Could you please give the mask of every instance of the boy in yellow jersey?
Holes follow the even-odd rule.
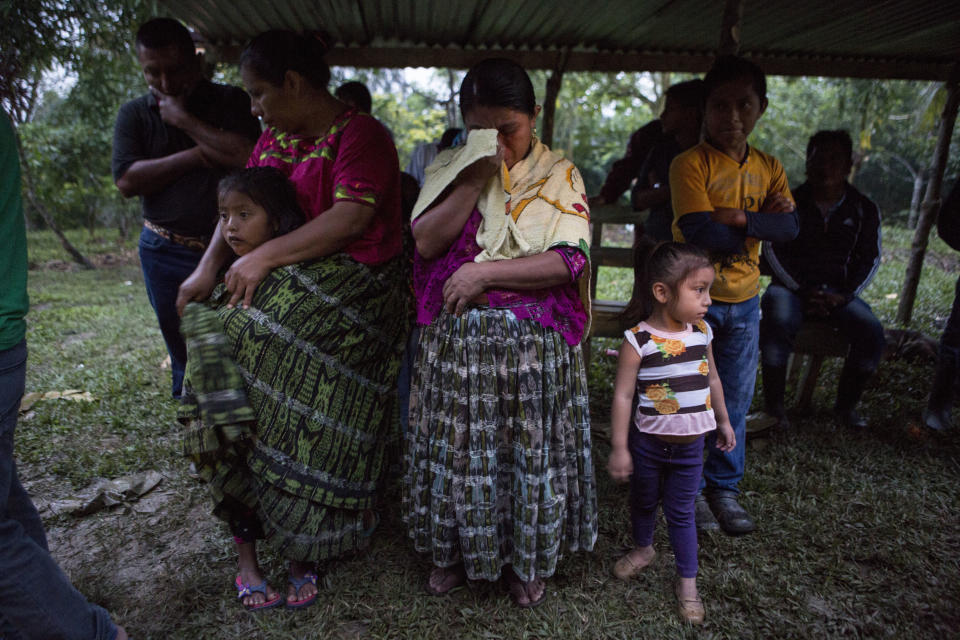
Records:
[[[798,231],[798,219],[781,162],[749,146],[746,139],[767,107],[765,75],[756,65],[736,56],[720,56],[705,77],[704,141],[676,157],[670,168],[670,184],[674,214],[673,231],[675,240],[693,243],[710,253],[717,275],[710,292],[713,302],[706,317],[713,331],[715,359],[737,445],[729,454],[716,448],[708,435],[708,455],[695,511],[699,530],[722,529],[733,536],[754,531],[755,523],[737,501],[745,463],[745,418],[752,401],[758,364],[759,306],[759,248],[762,240],[781,242],[793,239]]]

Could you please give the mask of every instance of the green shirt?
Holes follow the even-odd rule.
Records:
[[[0,116],[0,351],[14,347],[24,339],[26,330],[25,316],[28,310],[27,281],[27,251],[25,225],[22,208],[20,166],[15,135],[12,125],[6,116]]]

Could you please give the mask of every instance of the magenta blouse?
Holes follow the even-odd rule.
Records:
[[[543,326],[560,332],[568,343],[573,346],[582,340],[587,320],[587,315],[578,293],[577,282],[587,263],[586,257],[578,248],[564,246],[551,249],[558,252],[564,259],[572,276],[569,283],[547,288],[520,291],[504,290],[486,290],[490,307],[510,309],[518,319],[531,319]],[[443,287],[446,281],[462,265],[472,261],[482,251],[475,239],[483,216],[476,207],[466,223],[460,235],[443,256],[430,261],[416,253],[414,263],[414,286],[417,302],[417,323],[424,326],[430,324],[439,314],[443,307]]]
[[[301,205],[308,220],[318,217],[340,201],[355,202],[375,208],[373,219],[360,238],[343,249],[359,262],[372,265],[384,263],[401,252],[402,222],[399,168],[396,149],[386,129],[374,117],[349,109],[336,118],[325,136],[314,138],[286,134],[272,128],[263,132],[248,161],[247,166],[271,166],[280,170],[294,185]]]

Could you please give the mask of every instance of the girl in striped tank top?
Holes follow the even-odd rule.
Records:
[[[653,538],[657,506],[662,503],[679,578],[675,590],[682,619],[695,624],[703,623],[705,612],[696,588],[697,562],[697,538],[694,511],[703,463],[704,434],[718,428],[717,446],[724,451],[732,450],[735,443],[711,349],[712,331],[703,318],[711,302],[709,292],[715,272],[707,256],[694,245],[669,242],[638,245],[635,249],[635,280],[633,296],[623,316],[636,325],[625,332],[625,339],[620,349],[612,412],[612,449],[607,469],[614,481],[631,483],[630,514],[635,548],[619,560],[614,567],[614,576],[625,580],[635,577],[654,560]]]

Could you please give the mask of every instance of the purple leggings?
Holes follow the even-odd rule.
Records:
[[[680,444],[666,442],[652,435],[640,432],[632,425],[629,436],[629,446],[634,468],[630,486],[631,519],[634,541],[638,547],[651,546],[653,540],[658,503],[662,502],[671,544],[674,551],[678,576],[685,578],[696,577],[698,570],[698,552],[695,522],[695,500],[699,487],[703,463],[704,440],[702,436],[690,443]]]

